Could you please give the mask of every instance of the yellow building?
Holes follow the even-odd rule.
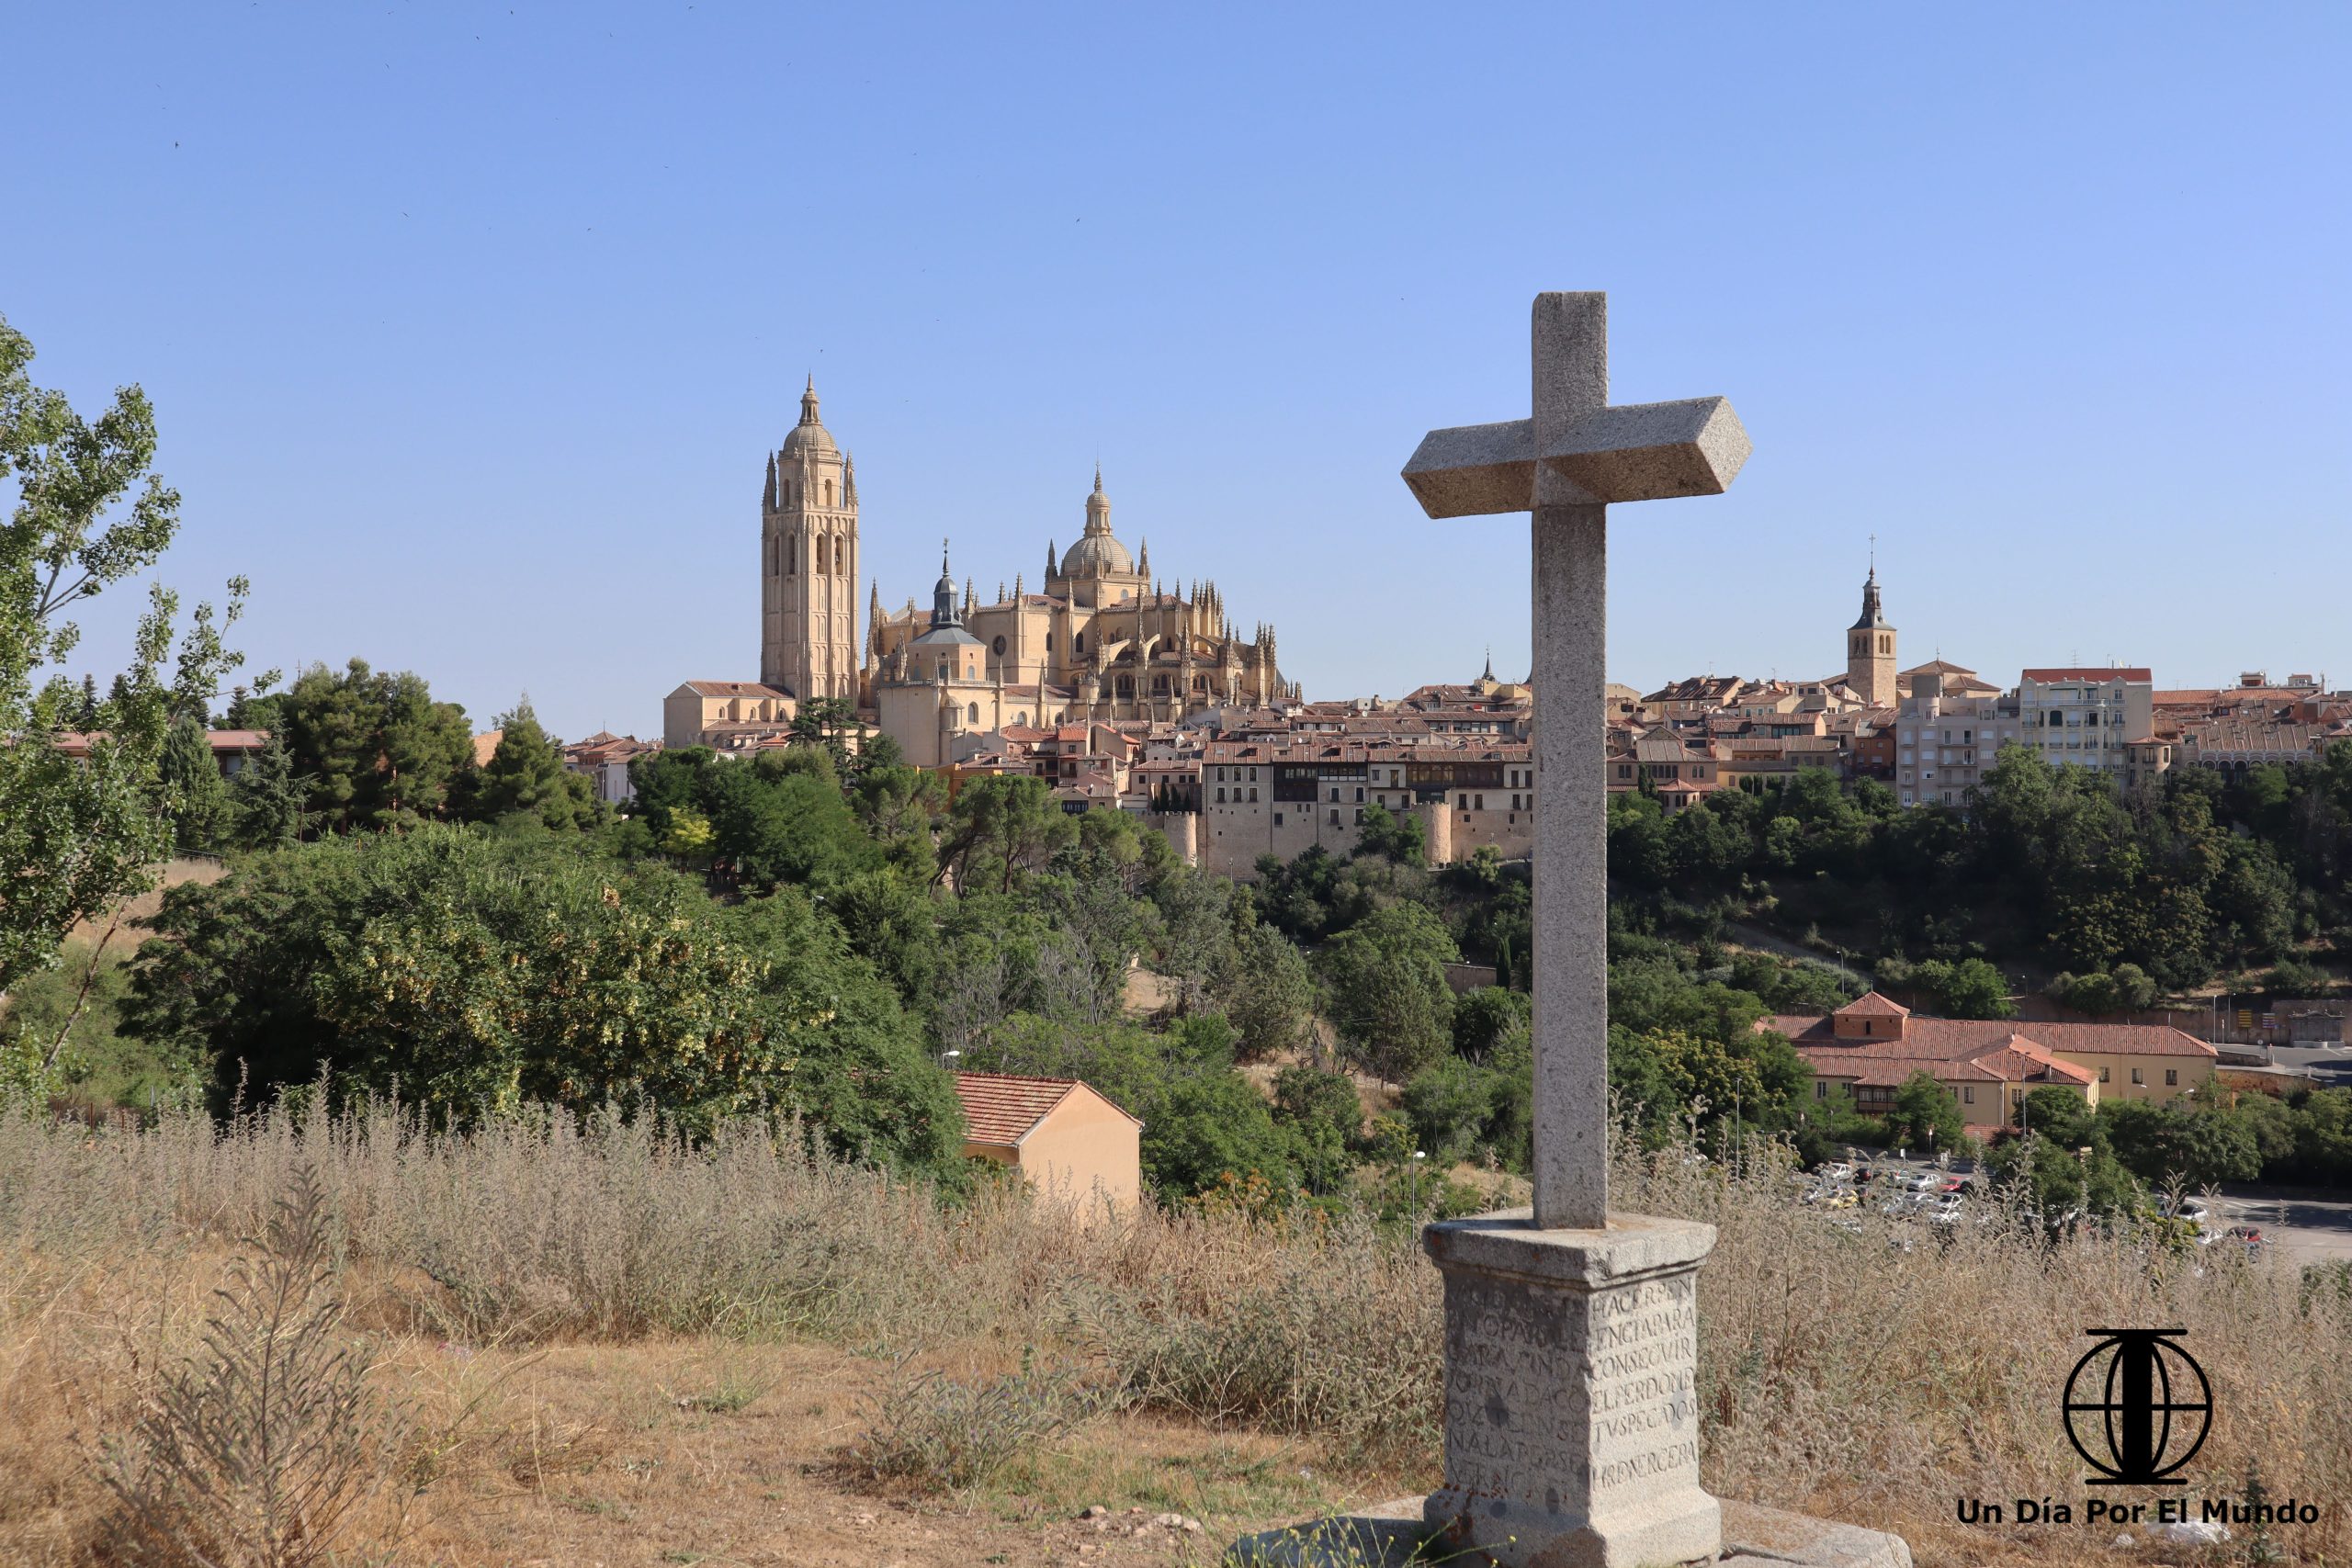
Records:
[[[1121,1212],[1133,1208],[1140,1194],[1139,1135],[1142,1123],[1080,1080],[966,1072],[956,1074],[956,1086],[968,1128],[964,1155],[1016,1168],[1039,1192]]]
[[[2219,1055],[2212,1045],[2169,1026],[1955,1020],[1922,1017],[1874,990],[1830,1014],[1767,1016],[1756,1027],[1786,1035],[1814,1072],[1810,1099],[1826,1099],[1837,1086],[1849,1089],[1859,1111],[1880,1116],[1891,1109],[1894,1093],[1914,1073],[1924,1072],[1953,1090],[1971,1130],[2015,1123],[2025,1097],[2037,1088],[2056,1087],[2074,1090],[2093,1106],[2116,1098],[2168,1105],[2210,1085]]]

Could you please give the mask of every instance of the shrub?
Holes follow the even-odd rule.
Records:
[[[299,1165],[255,1256],[240,1260],[204,1335],[204,1354],[164,1374],[130,1432],[106,1444],[102,1478],[119,1504],[124,1543],[134,1561],[163,1565],[299,1568],[331,1559],[361,1507],[390,1479],[379,1457],[396,1449],[402,1419],[370,1397],[362,1348],[344,1334],[323,1195],[311,1168]]]
[[[1069,1370],[1035,1368],[1033,1352],[1024,1352],[1023,1368],[1018,1374],[966,1382],[934,1370],[916,1372],[902,1357],[880,1389],[861,1402],[867,1426],[844,1456],[870,1480],[905,1482],[922,1492],[962,1492],[990,1481],[1014,1463],[1067,1435],[1099,1404]]]

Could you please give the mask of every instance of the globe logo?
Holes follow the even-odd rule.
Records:
[[[2075,1365],[2063,1393],[2065,1430],[2077,1451],[2100,1475],[2090,1485],[2172,1485],[2206,1438],[2211,1416],[2211,1393],[2201,1369],[2174,1339],[2186,1329],[2094,1329],[2085,1330],[2100,1340]]]

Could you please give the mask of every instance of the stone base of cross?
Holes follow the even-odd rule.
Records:
[[[1482,1551],[1507,1568],[1630,1567],[1710,1559],[1721,1546],[1720,1507],[1699,1485],[1695,1377],[1697,1269],[1715,1238],[1708,1225],[1608,1211],[1605,714],[1606,508],[1608,503],[1722,492],[1745,461],[1750,444],[1725,399],[1610,406],[1604,294],[1544,293],[1533,305],[1533,410],[1531,419],[1430,432],[1402,473],[1430,517],[1532,512],[1537,796],[1533,896],[1533,1209],[1428,1226],[1423,1242],[1445,1279],[1445,1486],[1429,1498],[1424,1515],[1452,1546]]]

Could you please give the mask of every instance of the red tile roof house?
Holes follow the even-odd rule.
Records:
[[[964,1155],[1016,1168],[1042,1193],[1078,1201],[1089,1211],[1127,1212],[1135,1206],[1140,1194],[1139,1134],[1142,1123],[1080,1080],[959,1071],[955,1081],[968,1128]]]
[[[1882,1116],[1891,1109],[1896,1090],[1915,1073],[1925,1072],[1953,1091],[1972,1136],[1983,1137],[2016,1121],[2025,1095],[2043,1086],[2069,1089],[2095,1106],[2107,1097],[2171,1103],[2210,1083],[2218,1055],[2213,1045],[2168,1026],[1954,1020],[1923,1017],[1874,990],[1828,1015],[1768,1015],[1755,1027],[1787,1036],[1814,1072],[1813,1100],[1826,1099],[1833,1085],[1848,1087],[1858,1111]]]

